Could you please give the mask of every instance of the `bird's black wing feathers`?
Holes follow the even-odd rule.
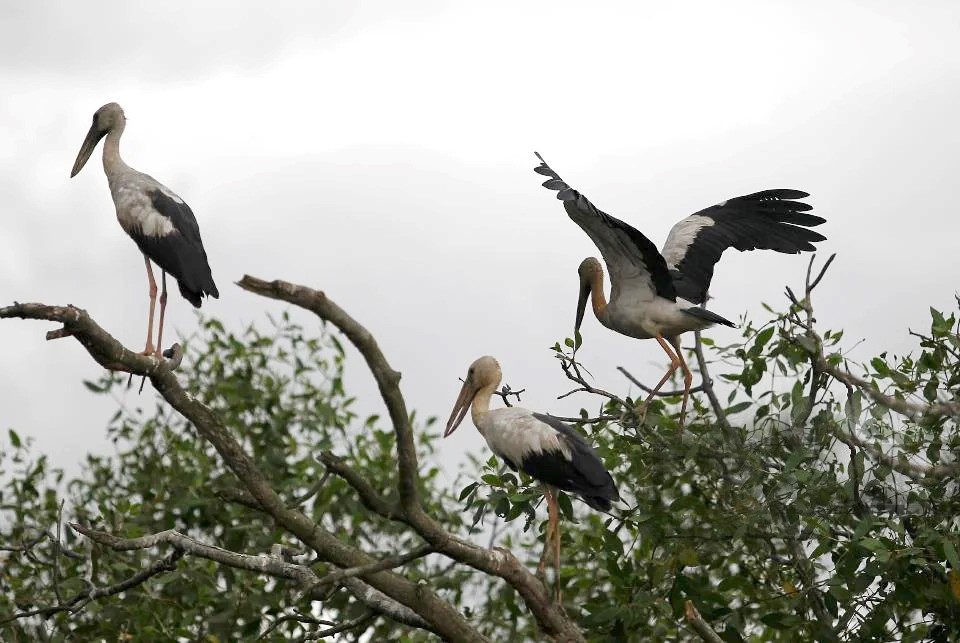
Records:
[[[572,427],[549,415],[534,413],[533,417],[556,430],[571,452],[571,459],[567,459],[559,452],[549,452],[531,453],[525,456],[521,464],[523,470],[535,478],[565,491],[576,493],[590,506],[596,509],[605,510],[609,509],[612,501],[619,500],[619,494],[613,479],[592,447]]]
[[[663,254],[669,267],[678,296],[698,304],[704,303],[715,266],[725,249],[732,247],[742,251],[763,249],[792,254],[815,250],[814,243],[825,240],[824,236],[807,228],[823,224],[825,219],[808,213],[812,206],[798,200],[810,196],[806,192],[788,189],[773,189],[734,198],[702,210],[678,222],[672,229],[664,245]]]
[[[561,200],[570,218],[582,228],[600,249],[606,263],[614,293],[625,287],[628,280],[644,280],[646,288],[652,288],[661,297],[674,301],[676,293],[666,261],[653,243],[639,231],[622,221],[598,209],[583,195],[563,181],[555,171],[550,168],[539,154],[535,153],[542,163],[533,170],[550,178],[542,184],[546,188],[558,191],[557,198]]]
[[[199,227],[191,210],[187,204],[173,198],[156,187],[148,192],[153,208],[172,222],[173,231],[165,235],[147,235],[134,231],[131,236],[146,255],[177,280],[181,294],[196,307],[200,307],[204,295],[218,298],[219,292],[213,280],[207,257],[201,241]]]

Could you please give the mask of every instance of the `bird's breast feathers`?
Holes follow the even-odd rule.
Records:
[[[694,330],[701,330],[713,325],[707,321],[684,313],[684,309],[694,307],[694,303],[678,298],[676,302],[658,298],[651,302],[620,299],[617,306],[608,307],[608,319],[605,325],[622,334],[639,339],[648,339],[659,335],[668,337]]]
[[[481,431],[492,450],[519,464],[528,454],[550,452],[559,452],[568,460],[572,457],[569,447],[560,437],[557,431],[534,417],[531,411],[515,407],[490,411],[482,421]]]

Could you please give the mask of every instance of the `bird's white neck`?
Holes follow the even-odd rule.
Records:
[[[121,123],[110,130],[106,136],[103,149],[103,163],[105,174],[109,177],[113,175],[130,169],[121,158],[119,148],[119,142],[124,129],[124,124]]]
[[[479,431],[483,434],[482,423],[483,420],[489,412],[491,398],[498,384],[494,383],[481,388],[476,394],[471,405],[471,413],[472,421]]]

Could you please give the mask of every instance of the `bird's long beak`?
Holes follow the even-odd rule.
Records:
[[[100,139],[107,133],[98,129],[95,122],[91,127],[86,136],[71,171],[70,177],[72,178],[77,175],[88,160],[96,147]]]
[[[461,389],[447,424],[443,437],[447,437],[455,431],[457,427],[461,424],[469,409],[477,390],[468,377]]]
[[[575,331],[579,331],[584,317],[586,306],[590,296],[592,286],[589,277],[580,277],[580,283],[579,298],[577,308],[575,327]]]

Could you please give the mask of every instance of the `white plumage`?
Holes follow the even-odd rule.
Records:
[[[560,440],[560,433],[549,425],[535,418],[533,412],[520,407],[510,407],[488,411],[473,417],[475,425],[493,452],[517,465],[530,455],[554,452],[569,462],[572,458],[571,450],[564,440]]]
[[[554,544],[554,563],[559,575],[560,545],[557,504],[554,487],[576,494],[593,509],[608,511],[619,494],[612,478],[591,446],[571,427],[553,417],[516,407],[490,410],[490,401],[502,378],[500,366],[494,357],[484,356],[474,361],[470,367],[447,424],[444,437],[454,433],[470,409],[473,422],[493,452],[515,470],[522,470],[544,484],[550,518],[544,549],[545,554],[551,540]],[[543,572],[545,558],[541,558],[540,568]]]

